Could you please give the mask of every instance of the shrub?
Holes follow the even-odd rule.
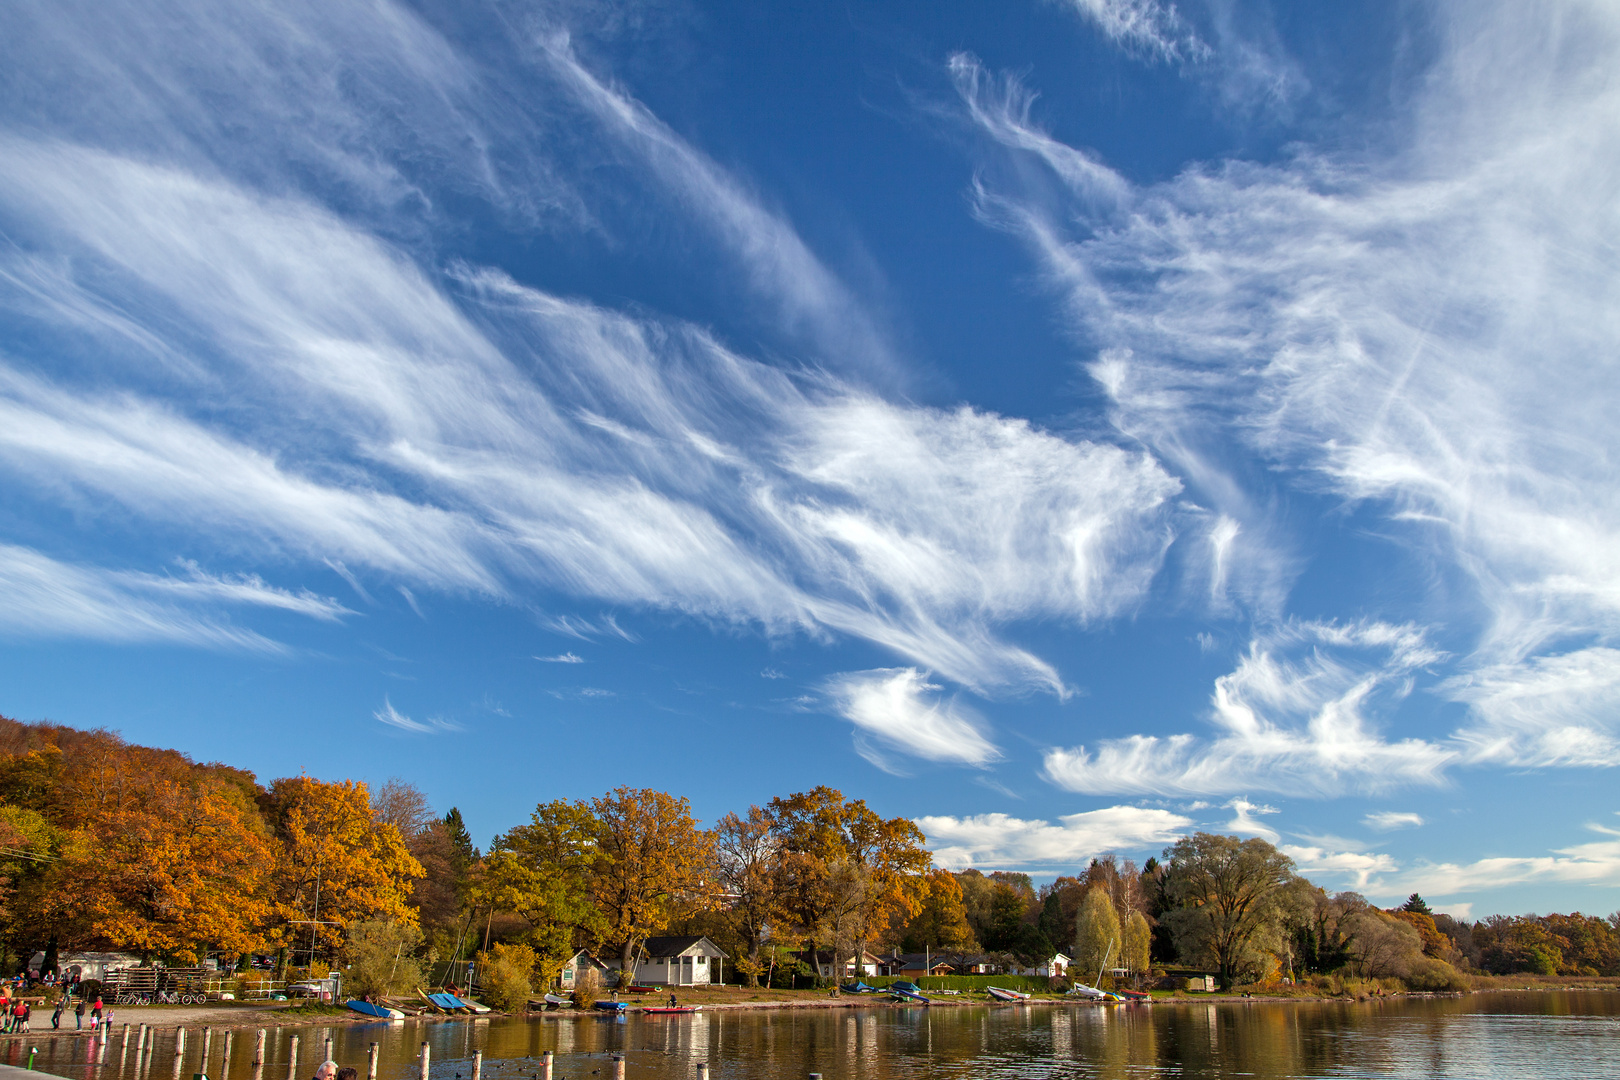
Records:
[[[1427,957],[1425,960],[1413,963],[1404,980],[1409,989],[1430,992],[1462,992],[1470,989],[1470,982],[1449,963]]]
[[[506,1012],[521,1012],[525,1010],[532,990],[531,981],[537,958],[534,949],[525,945],[496,944],[490,951],[479,954],[481,981],[486,995],[492,1004]]]
[[[406,993],[422,983],[422,974],[413,954],[421,944],[422,935],[416,927],[379,920],[352,922],[348,927],[344,953],[348,964],[347,989],[357,995],[394,996]]]
[[[586,966],[577,974],[573,994],[576,1009],[590,1009],[594,1004],[600,995],[601,981],[599,971],[594,966]]]

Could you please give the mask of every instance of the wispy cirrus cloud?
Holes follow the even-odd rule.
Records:
[[[915,819],[939,865],[951,868],[979,867],[1017,869],[1045,869],[1055,866],[1072,867],[1104,852],[1154,847],[1171,842],[1193,826],[1191,819],[1167,810],[1129,806],[1116,806],[1059,817],[1058,822],[1020,819],[999,812],[966,817],[928,816]]]
[[[120,642],[166,641],[205,647],[285,653],[286,647],[252,630],[232,625],[224,613],[234,607],[279,609],[323,621],[334,621],[351,612],[333,600],[303,590],[293,591],[270,585],[256,575],[210,576],[193,563],[183,565],[187,573],[181,577],[66,563],[29,548],[0,543],[0,632],[31,638],[81,637]]]
[[[1476,721],[1458,734],[1473,761],[1528,767],[1559,765],[1613,766],[1620,763],[1620,650],[1601,645],[1568,653],[1536,657],[1522,662],[1493,665],[1451,678],[1440,689],[1448,698],[1468,704]]]
[[[393,728],[415,734],[431,734],[462,731],[461,727],[455,723],[436,717],[431,717],[423,722],[401,713],[385,698],[384,706],[374,711],[373,716],[377,721]]]
[[[1124,47],[1156,59],[1173,60],[1195,60],[1208,56],[1209,48],[1180,14],[1175,5],[1157,0],[1053,0],[1063,6],[1071,9],[1092,24],[1106,36]]]
[[[1370,827],[1380,831],[1389,831],[1420,827],[1425,824],[1424,818],[1418,813],[1394,811],[1381,811],[1366,814],[1362,820]]]
[[[1620,86],[1607,76],[1620,45],[1620,16],[1602,6],[1571,4],[1553,21],[1513,3],[1447,4],[1433,12],[1438,59],[1406,103],[1406,124],[1380,154],[1306,151],[1271,166],[1236,160],[1192,166],[1166,184],[1124,188],[1094,156],[1082,168],[1029,119],[1027,99],[982,75],[958,81],[970,122],[996,145],[1044,164],[1072,191],[1067,205],[1052,205],[1049,188],[981,177],[973,190],[981,219],[1023,238],[1045,271],[1122,432],[1151,447],[1210,513],[1207,526],[1185,528],[1174,558],[1240,610],[1276,619],[1304,562],[1277,507],[1293,492],[1353,507],[1441,579],[1465,582],[1465,596],[1440,585],[1409,595],[1405,610],[1463,640],[1441,691],[1471,706],[1472,718],[1457,732],[1459,759],[1533,765],[1614,764],[1612,641],[1620,632],[1620,498],[1607,465],[1620,451],[1611,417],[1620,403],[1620,385],[1593,358],[1620,340],[1620,225],[1612,214],[1620,152]],[[1110,744],[1126,776],[1195,749],[1191,741],[1141,739]],[[1417,783],[1431,780],[1451,752],[1420,745],[1412,758],[1389,745],[1389,767]],[[1076,779],[1106,776],[1063,758]],[[1359,708],[1344,727],[1360,743]],[[1277,761],[1300,760],[1279,744]]]
[[[1411,690],[1410,674],[1443,658],[1415,627],[1372,622],[1343,624],[1295,622],[1254,640],[1234,671],[1216,680],[1209,719],[1213,737],[1179,734],[1166,737],[1138,735],[1101,741],[1093,751],[1083,747],[1049,749],[1045,756],[1045,776],[1068,790],[1097,794],[1221,794],[1252,790],[1319,796],[1441,782],[1446,768],[1460,757],[1455,747],[1415,739],[1385,740],[1369,711],[1383,701],[1398,700]]]
[[[861,754],[880,767],[890,769],[885,756],[869,743],[868,739],[911,756],[936,761],[982,766],[1002,756],[984,733],[984,719],[953,696],[944,696],[942,687],[928,682],[925,674],[912,667],[844,673],[830,679],[825,689],[837,712],[857,727],[856,745]]]
[[[426,589],[524,603],[539,595],[751,625],[770,633],[860,637],[959,685],[985,692],[1020,686],[1067,692],[1055,667],[1007,637],[1006,625],[1034,617],[1086,623],[1126,611],[1142,597],[1174,532],[1178,484],[1148,455],[971,408],[937,409],[891,400],[834,370],[834,353],[882,366],[886,352],[875,320],[779,217],[627,94],[589,73],[562,40],[548,38],[541,57],[574,104],[642,157],[648,177],[709,226],[753,286],[778,299],[777,320],[820,366],[788,371],[739,356],[705,329],[641,312],[626,314],[526,285],[489,266],[425,263],[401,236],[436,225],[431,213],[398,215],[399,203],[337,208],[289,183],[243,180],[205,132],[172,153],[133,154],[95,144],[98,128],[77,143],[16,128],[2,134],[0,216],[14,245],[0,255],[0,304],[53,359],[0,359],[0,469],[39,506],[75,499],[111,508],[158,536],[179,532],[253,563],[332,566],[370,603],[369,579],[418,602]],[[480,100],[476,74],[418,22],[402,15],[401,33],[426,51],[408,92],[444,83],[449,118]],[[627,634],[614,618],[555,614],[541,624],[584,639]],[[105,42],[110,88],[139,77],[139,62]],[[387,140],[369,148],[385,171],[392,159]],[[206,95],[175,72],[174,94]]]

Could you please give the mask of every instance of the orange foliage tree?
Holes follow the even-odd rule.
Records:
[[[341,943],[341,929],[356,920],[375,920],[415,926],[417,913],[408,903],[414,880],[424,874],[421,864],[410,854],[397,826],[375,822],[367,786],[355,781],[325,782],[302,776],[274,781],[268,793],[276,839],[273,898],[279,942],[305,954],[311,964],[317,956],[333,954]]]

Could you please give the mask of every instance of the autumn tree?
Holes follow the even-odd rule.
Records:
[[[745,977],[749,986],[758,986],[758,974],[763,970],[760,951],[766,932],[784,913],[776,871],[782,845],[780,838],[773,829],[771,816],[758,806],[751,806],[746,819],[730,812],[720,820],[713,831],[713,849],[716,861],[718,882],[728,899],[726,917],[745,945],[746,954],[733,964]]]
[[[526,825],[518,826],[499,837],[473,877],[468,892],[469,903],[482,908],[515,913],[529,925],[523,939],[532,949],[540,977],[549,983],[582,940],[598,940],[607,928],[594,902],[597,866],[604,856],[599,848],[598,822],[586,804],[562,800],[538,804]]]
[[[36,910],[46,923],[77,922],[84,940],[109,947],[196,964],[211,949],[238,954],[258,947],[271,916],[264,887],[272,856],[270,843],[256,809],[235,786],[198,770],[182,767],[133,777],[78,827],[67,832]]]
[[[1096,978],[1110,962],[1120,962],[1123,936],[1120,918],[1106,884],[1089,887],[1084,894],[1076,920],[1073,960],[1075,966],[1085,979]]]
[[[633,978],[635,953],[644,939],[665,927],[681,910],[704,907],[712,900],[714,882],[707,876],[712,866],[709,835],[699,830],[687,800],[654,790],[621,787],[590,802],[597,855],[591,876],[592,896],[608,940],[620,947],[623,978]]]
[[[1285,888],[1295,878],[1292,861],[1265,840],[1197,833],[1165,850],[1167,869],[1162,888],[1171,907],[1163,919],[1171,928],[1178,950],[1189,963],[1212,963],[1219,971],[1223,988],[1230,988],[1239,972],[1255,965],[1258,958],[1250,952],[1251,947],[1281,933],[1290,915]]]
[[[372,817],[379,825],[390,825],[397,829],[402,839],[408,844],[434,820],[428,798],[421,790],[399,777],[391,777],[371,794]]]
[[[935,952],[970,952],[978,950],[978,944],[967,921],[961,885],[955,875],[945,870],[933,870],[926,876],[917,911],[905,926],[902,947],[907,951],[918,951],[927,948]]]
[[[777,878],[784,902],[812,941],[825,941],[840,959],[847,945],[853,945],[858,958],[867,950],[868,942],[886,930],[896,917],[908,918],[915,912],[931,860],[923,834],[906,818],[883,819],[861,800],[846,800],[838,790],[821,785],[811,791],[772,800],[768,810],[782,847]]]
[[[1139,911],[1132,911],[1125,921],[1123,932],[1123,948],[1122,965],[1132,972],[1137,974],[1147,972],[1151,965],[1150,956],[1151,930],[1145,916]]]
[[[418,914],[408,903],[414,881],[424,873],[421,864],[409,853],[397,826],[376,822],[367,786],[353,781],[329,783],[302,776],[277,780],[270,786],[269,799],[277,842],[274,898],[284,944],[303,947],[311,964],[318,953],[332,954],[342,942],[342,928],[357,920],[375,920],[415,926]]]
[[[416,953],[422,943],[422,932],[415,926],[378,920],[359,920],[348,924],[343,956],[347,964],[347,985],[356,996],[388,996],[404,994],[423,983],[422,972],[416,960]]]

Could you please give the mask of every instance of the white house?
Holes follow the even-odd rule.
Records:
[[[846,957],[836,977],[840,979],[880,975],[886,958],[867,951],[862,954],[861,962],[857,967],[856,956],[852,952]],[[813,966],[822,978],[834,978],[834,966],[832,950],[816,950],[812,953],[808,951],[797,954],[798,959]]]
[[[633,979],[635,984],[679,986],[717,984],[722,981],[724,960],[729,956],[705,936],[673,936],[648,938],[638,952]],[[620,949],[603,949],[605,954],[601,961],[608,969],[619,970]]]
[[[580,976],[585,970],[594,969],[601,976],[605,975],[610,969],[597,959],[587,950],[581,949],[565,962],[559,975],[560,986],[565,990],[571,990],[575,987]]]
[[[1072,963],[1072,959],[1061,953],[1057,953],[1037,965],[1026,969],[1023,973],[1027,975],[1060,978],[1066,978],[1068,969]]]

